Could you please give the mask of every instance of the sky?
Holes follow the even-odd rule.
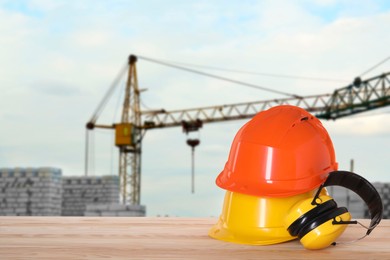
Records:
[[[332,92],[336,89],[347,85],[370,68],[390,56],[389,46],[390,2],[385,0],[337,0],[192,1],[100,1],[0,0],[0,127],[0,167],[38,167],[47,166],[61,168],[64,176],[84,176],[85,125],[115,78],[131,54],[168,61],[250,72],[316,78],[317,80],[238,73],[194,67],[205,72],[298,95],[313,95]],[[186,144],[186,136],[179,127],[146,131],[142,149],[141,204],[147,205],[147,216],[180,216],[187,217],[219,216],[225,191],[215,186],[215,179],[226,162],[232,140],[238,130],[247,120],[205,124],[199,133],[190,134],[201,141],[195,152],[195,193],[191,194],[191,150]],[[280,98],[284,96],[166,67],[140,59],[137,63],[139,87],[146,90],[141,94],[142,110],[160,109],[173,110]],[[340,169],[348,170],[353,158],[355,172],[373,182],[390,182],[390,107],[323,123],[332,139]],[[118,150],[114,147],[113,134],[110,130],[95,130],[93,136],[94,150],[90,176],[117,174]],[[121,102],[121,88],[125,83],[125,76],[97,123],[110,124],[119,121]],[[389,60],[363,76],[369,78],[390,71]]]

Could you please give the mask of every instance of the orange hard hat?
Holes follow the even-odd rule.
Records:
[[[276,197],[285,197],[292,196],[310,191],[322,184],[330,172],[337,170],[337,166],[333,144],[327,132],[318,119],[303,109],[298,107],[287,105],[274,107],[259,113],[243,126],[236,135],[233,141],[228,160],[223,170],[217,178],[216,182],[218,186],[226,190],[255,196]]]

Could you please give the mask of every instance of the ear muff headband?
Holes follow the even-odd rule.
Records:
[[[329,200],[319,205],[302,215],[291,224],[288,228],[288,232],[293,236],[298,236],[299,232],[300,233],[301,228],[307,225],[311,222],[317,217],[322,214],[330,212],[330,210],[336,209],[337,205],[335,201],[333,200]]]
[[[330,186],[341,186],[348,189],[353,191],[362,198],[368,207],[370,214],[371,220],[370,225],[367,231],[366,235],[369,235],[374,228],[378,225],[382,218],[383,214],[383,204],[380,195],[372,184],[361,176],[357,174],[347,171],[332,171],[328,176],[325,182],[321,185],[316,194],[312,202],[313,205],[316,204],[315,200],[319,195],[323,187]],[[343,224],[342,222],[337,224]]]

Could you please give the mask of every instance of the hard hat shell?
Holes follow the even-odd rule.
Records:
[[[333,144],[327,132],[318,119],[303,109],[295,106],[281,105],[259,113],[243,126],[236,135],[233,141],[227,162],[223,170],[216,179],[216,184],[226,190],[255,196],[278,197],[287,197],[307,192],[319,186],[326,178],[329,172],[337,170],[337,166]]]
[[[285,218],[287,213],[298,203],[303,200],[314,197],[315,192],[311,191],[301,194],[285,198],[258,197],[234,192],[226,191],[222,212],[217,222],[209,231],[209,236],[219,240],[244,244],[259,245],[266,245],[280,243],[297,238],[290,235],[285,225]],[[327,190],[323,189],[320,194],[327,194]]]

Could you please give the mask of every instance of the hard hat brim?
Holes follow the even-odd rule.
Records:
[[[233,231],[229,229],[223,219],[220,218],[216,224],[210,229],[208,235],[213,238],[219,240],[241,244],[254,245],[268,245],[281,243],[289,241],[296,239],[296,238],[289,235],[279,237],[278,234],[286,234],[285,227],[261,228],[247,232],[243,230],[239,233]],[[253,235],[254,234],[261,234],[261,236]]]

